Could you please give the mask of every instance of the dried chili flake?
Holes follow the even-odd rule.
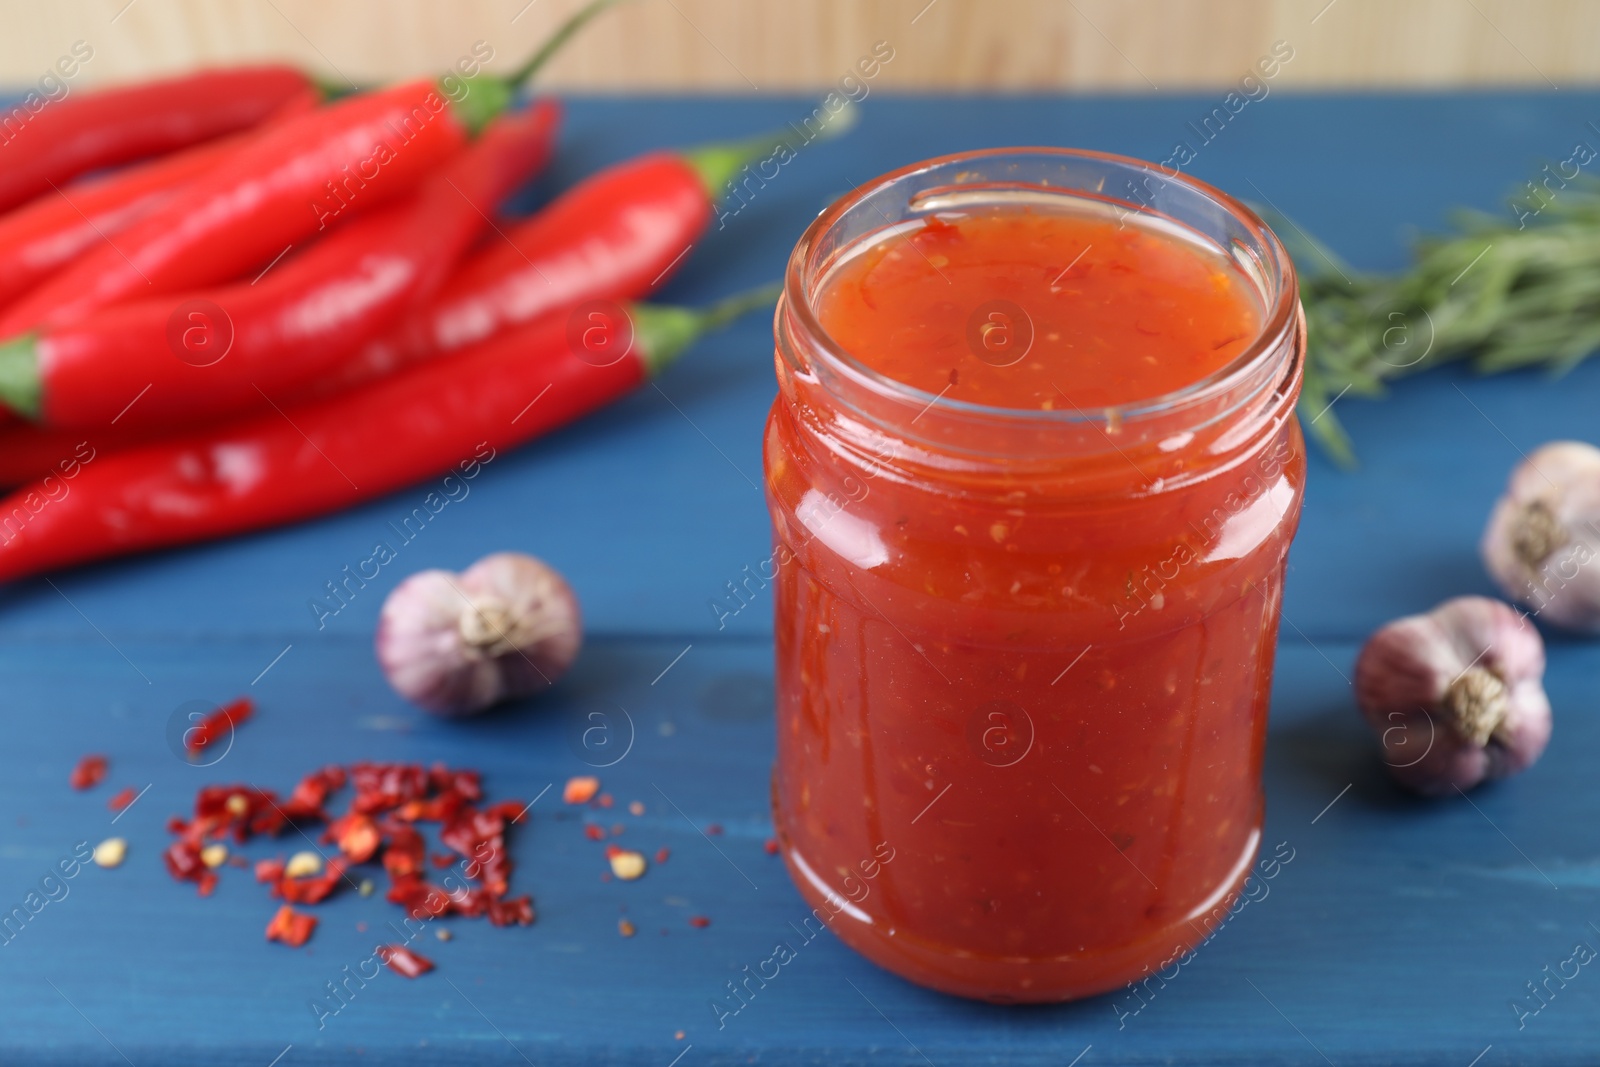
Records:
[[[486,913],[489,920],[494,926],[523,925],[531,925],[535,919],[531,898],[525,895],[517,898],[505,899],[491,896],[486,898]]]
[[[600,786],[600,780],[593,776],[577,776],[569,779],[565,785],[563,793],[563,801],[568,804],[582,804],[587,802],[595,796]]]
[[[666,847],[659,848],[655,855],[654,860],[656,864],[664,864],[668,859],[670,855],[670,849]]]
[[[378,947],[377,954],[382,962],[392,970],[405,977],[413,979],[434,969],[434,964],[429,960],[419,955],[402,945],[385,945]]]
[[[780,846],[777,838],[770,838],[765,841],[763,848],[768,855],[775,855],[779,852]]]
[[[352,766],[350,776],[356,794],[353,803],[353,810],[373,814],[398,808],[410,801],[421,801],[427,798],[430,784],[428,772],[419,765],[363,762]]]
[[[278,804],[276,793],[246,785],[206,786],[197,795],[195,810],[196,821],[190,825],[190,831],[205,836],[230,832],[240,844],[253,835],[275,835],[287,825],[287,819]]]
[[[203,876],[210,873],[201,859],[201,845],[195,841],[183,838],[170,845],[163,854],[163,858],[169,872],[175,879],[202,882]]]
[[[107,758],[103,755],[91,754],[81,758],[73,769],[69,777],[69,785],[76,790],[87,790],[100,783],[107,773],[109,765]]]
[[[308,774],[297,784],[287,800],[280,807],[287,818],[298,820],[327,820],[324,806],[331,793],[346,785],[347,777],[345,770],[337,765],[331,765]]]
[[[473,856],[475,845],[500,837],[504,830],[504,820],[496,814],[465,807],[440,831],[440,841],[463,856]]]
[[[247,697],[241,697],[206,716],[194,727],[186,731],[184,737],[185,747],[191,759],[201,754],[223,737],[229,736],[236,727],[254,715],[254,703]]]
[[[596,801],[600,808],[607,809],[611,808],[614,803],[614,799],[610,793],[600,793]]]
[[[722,835],[724,831],[722,826],[717,823],[711,823],[706,826],[705,833],[711,836],[718,836]]]
[[[125,809],[137,799],[138,793],[131,786],[124,788],[108,800],[108,808],[116,813]]]
[[[584,828],[585,835],[589,840],[598,841],[603,840],[606,835],[605,830],[600,826],[593,824],[587,824]]]
[[[711,920],[707,917],[697,915],[689,917],[688,922],[690,926],[698,929],[702,929],[707,927],[711,924]]]
[[[387,901],[402,905],[408,917],[414,919],[435,918],[452,910],[453,901],[449,894],[417,877],[411,877],[396,881],[386,895]]]
[[[266,939],[270,941],[279,941],[291,947],[302,947],[310,937],[318,922],[317,918],[311,915],[295,911],[287,905],[282,905],[266,927]]]
[[[385,828],[386,841],[382,861],[386,871],[396,881],[418,874],[422,867],[425,843],[420,833],[412,827],[402,824],[394,824]]]
[[[322,836],[323,842],[335,842],[344,856],[354,863],[367,862],[376,853],[381,841],[377,826],[368,814],[352,812],[332,821]]]
[[[204,895],[217,884],[212,868],[232,858],[218,839],[231,835],[239,842],[256,835],[279,835],[296,823],[324,822],[322,840],[337,844],[339,852],[323,866],[317,853],[261,860],[253,864],[256,878],[285,903],[269,929],[277,941],[299,936],[300,916],[288,905],[317,904],[333,892],[351,864],[380,860],[392,883],[386,895],[412,918],[435,918],[448,914],[487,919],[496,926],[529,924],[536,920],[531,896],[507,897],[512,866],[505,838],[507,825],[521,819],[529,806],[513,799],[478,807],[484,796],[478,772],[397,763],[357,763],[347,768],[331,764],[304,777],[282,803],[273,792],[248,785],[209,785],[198,792],[193,819],[172,818],[167,825],[175,837],[164,858],[175,879],[195,881]],[[434,867],[459,866],[469,883],[447,892],[425,881],[424,866],[430,860]],[[396,945],[386,963],[412,977],[433,965]],[[451,852],[429,854],[416,822],[440,823],[439,841]],[[326,811],[330,796],[348,784],[354,789],[348,810],[334,818]],[[364,896],[376,889],[370,879],[362,879],[360,889]]]
[[[532,805],[524,804],[517,800],[507,800],[496,804],[487,809],[492,814],[499,816],[508,824],[516,824],[526,812],[527,808]]]
[[[345,865],[342,859],[335,857],[327,862],[326,867],[320,875],[298,878],[285,875],[277,882],[277,892],[287,901],[304,904],[318,903],[331,894],[344,878]]]
[[[458,795],[465,801],[476,802],[482,800],[481,777],[478,772],[470,770],[450,770],[442,764],[435,764],[429,770],[429,780],[434,791],[442,794],[451,793]]]

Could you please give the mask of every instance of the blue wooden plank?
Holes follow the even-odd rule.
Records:
[[[75,842],[121,832],[131,843],[122,869],[84,871],[0,950],[0,1060],[10,1065],[133,1063],[264,1065],[292,1043],[288,1064],[344,1063],[354,1049],[390,1065],[440,1062],[665,1065],[692,1044],[684,1063],[920,1063],[912,1042],[936,1063],[1066,1064],[1092,1044],[1082,1063],[1414,1063],[1462,1066],[1491,1044],[1482,1064],[1591,1062],[1600,1042],[1600,985],[1586,968],[1520,1029],[1509,1003],[1581,941],[1600,946],[1600,861],[1581,827],[1597,818],[1590,754],[1600,742],[1593,687],[1600,648],[1562,648],[1551,666],[1558,739],[1544,761],[1522,779],[1473,794],[1474,804],[1414,802],[1386,783],[1346,692],[1354,645],[1285,640],[1267,762],[1268,850],[1284,841],[1294,856],[1170,983],[1063,1007],[1013,1010],[955,1001],[889,977],[824,934],[808,944],[794,931],[807,912],[776,858],[764,854],[772,732],[769,653],[764,641],[701,641],[651,685],[684,646],[676,640],[602,639],[549,702],[462,725],[429,720],[386,693],[360,642],[343,638],[295,649],[251,689],[248,680],[280,650],[262,641],[130,642],[123,649],[153,683],[127,682],[126,665],[48,640],[14,643],[1,653],[13,726],[0,806],[11,818],[0,860],[0,903],[12,907]],[[157,861],[167,815],[184,811],[199,783],[242,781],[283,789],[312,764],[361,758],[439,760],[482,767],[492,795],[531,799],[553,783],[513,842],[517,889],[535,894],[541,918],[525,930],[450,919],[453,941],[413,941],[439,968],[413,983],[382,973],[319,1028],[309,1002],[392,933],[397,907],[346,891],[316,909],[323,923],[304,952],[261,942],[273,904],[247,871],[229,869],[209,900],[170,880]],[[184,701],[252,689],[262,706],[221,763],[201,771],[174,757],[164,732],[169,712]],[[606,813],[563,807],[555,797],[565,776],[590,770],[569,742],[574,717],[621,706],[635,726],[631,750],[600,774],[618,804]],[[623,844],[672,855],[636,883],[601,882],[603,845],[584,838],[582,822],[624,823]],[[710,1003],[784,940],[798,956],[721,1027]],[[69,794],[64,775],[89,739],[114,757],[110,781],[92,794]],[[123,783],[150,789],[113,828],[103,798]],[[293,836],[247,848],[253,857],[305,846]],[[639,933],[624,940],[615,925],[625,913]],[[689,914],[711,917],[709,929],[690,929]]]

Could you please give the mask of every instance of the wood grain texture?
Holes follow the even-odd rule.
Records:
[[[874,84],[900,90],[1150,90],[1217,87],[1237,81],[1278,39],[1290,43],[1296,58],[1284,68],[1282,84],[1303,87],[1356,87],[1579,84],[1600,81],[1600,5],[1583,0],[1034,0],[638,0],[596,22],[549,70],[545,85],[596,91],[674,90],[732,92],[814,90],[838,83],[881,40],[895,51]],[[85,85],[204,65],[275,57],[301,63],[334,81],[365,81],[444,69],[478,40],[488,41],[507,70],[578,4],[574,0],[134,0],[2,0],[0,9],[0,84],[21,88],[33,80],[74,40],[87,40],[97,52],[80,77]]]

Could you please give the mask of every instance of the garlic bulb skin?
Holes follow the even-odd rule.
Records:
[[[501,701],[534,693],[554,683],[573,662],[581,642],[581,620],[575,596],[563,577],[543,562],[521,553],[501,552],[483,558],[459,575],[443,570],[422,571],[405,579],[389,595],[382,608],[375,641],[377,656],[391,685],[403,696],[427,710],[446,715],[469,715]]]
[[[1541,683],[1545,662],[1543,643],[1536,629],[1509,605],[1485,597],[1460,597],[1445,602],[1429,613],[1400,619],[1385,625],[1370,638],[1358,657],[1354,682],[1358,703],[1371,728],[1379,735],[1385,764],[1396,781],[1421,794],[1434,796],[1469,789],[1485,780],[1511,776],[1531,766],[1544,750],[1551,732],[1551,709]]]
[[[1481,553],[1490,575],[1508,596],[1530,608],[1539,619],[1564,628],[1600,633],[1600,450],[1583,442],[1561,441],[1543,445],[1514,470],[1504,496],[1496,503],[1481,543]]]

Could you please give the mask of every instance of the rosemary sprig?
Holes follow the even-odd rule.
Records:
[[[1515,215],[1461,211],[1453,217],[1455,233],[1418,242],[1412,267],[1397,276],[1356,272],[1287,219],[1271,220],[1299,270],[1309,335],[1307,368],[1300,409],[1303,424],[1341,466],[1354,466],[1354,451],[1330,404],[1342,394],[1381,396],[1385,382],[1453,360],[1466,359],[1482,374],[1538,365],[1560,375],[1600,348],[1600,180],[1585,177],[1525,205],[1521,229]]]

